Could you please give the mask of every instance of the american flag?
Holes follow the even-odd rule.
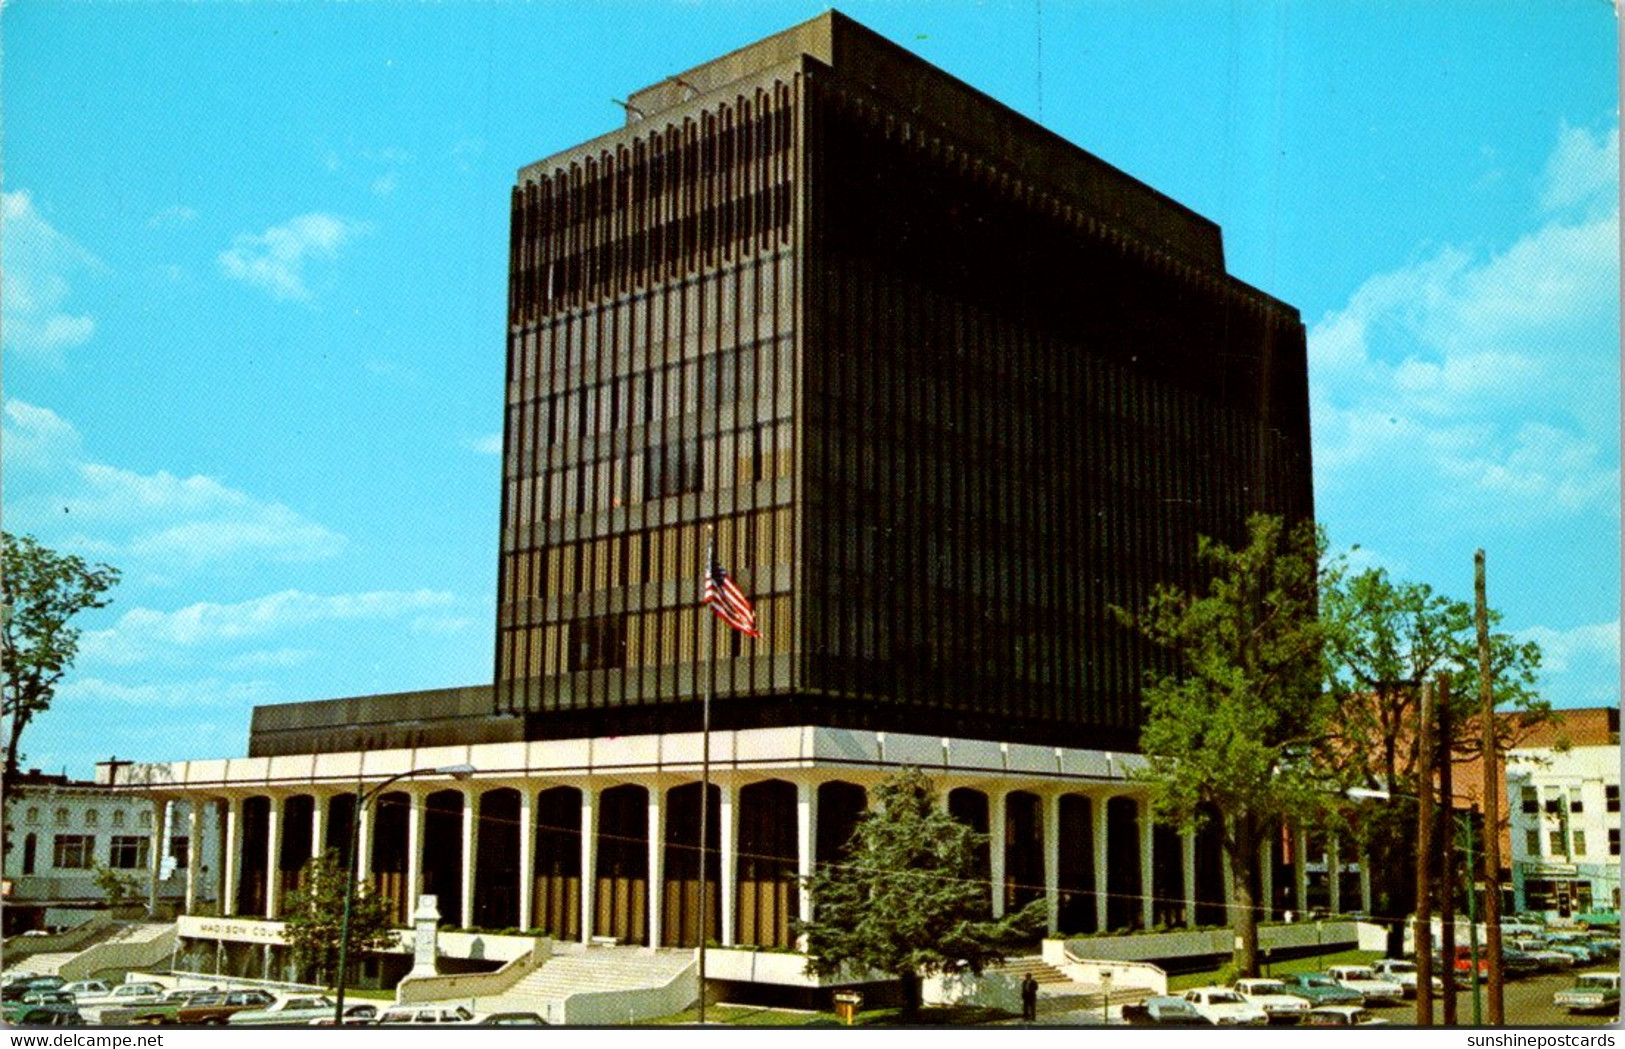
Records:
[[[735,583],[727,571],[716,559],[714,537],[708,545],[706,569],[703,584],[703,603],[709,606],[715,614],[732,628],[753,637],[761,637],[756,627],[754,611],[751,602]]]

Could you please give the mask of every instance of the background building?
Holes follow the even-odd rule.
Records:
[[[1512,878],[1517,909],[1563,917],[1594,912],[1619,912],[1621,851],[1619,710],[1609,709],[1565,711],[1563,721],[1547,734],[1545,745],[1526,745],[1508,752],[1506,763],[1507,809],[1510,827]]]

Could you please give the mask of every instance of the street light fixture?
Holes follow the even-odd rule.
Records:
[[[1473,994],[1473,1021],[1475,1026],[1482,1026],[1482,994],[1479,979],[1479,950],[1477,908],[1476,904],[1475,851],[1473,832],[1473,818],[1478,812],[1477,800],[1451,795],[1448,800],[1452,802],[1459,800],[1469,802],[1464,823],[1465,849],[1469,872],[1466,880],[1469,921],[1469,942],[1472,971],[1470,980]],[[1420,801],[1418,796],[1386,790],[1352,787],[1345,792],[1347,797],[1356,800],[1372,800],[1387,801],[1397,797]],[[1453,968],[1454,959],[1445,959],[1445,964]],[[1426,857],[1419,857],[1418,862],[1426,862]],[[1452,813],[1458,811],[1451,805]]]
[[[399,780],[420,775],[445,775],[457,780],[466,780],[477,771],[473,765],[467,763],[439,767],[414,769],[392,775],[370,789],[363,791],[360,773],[357,780],[356,801],[351,820],[346,882],[340,933],[338,968],[336,976],[336,999],[334,1019],[335,1026],[343,1027],[351,911],[358,871],[359,827],[365,807],[378,797],[386,788]]]

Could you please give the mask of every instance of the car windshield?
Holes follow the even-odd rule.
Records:
[[[1208,1000],[1210,1004],[1244,1004],[1243,1000],[1239,995],[1229,992],[1215,992],[1209,995]]]
[[[1395,974],[1405,974],[1415,972],[1415,964],[1408,962],[1391,962],[1386,967],[1389,972]]]
[[[1284,984],[1277,982],[1258,982],[1248,985],[1248,993],[1256,995],[1276,995],[1286,993],[1286,988]]]
[[[1579,977],[1577,987],[1592,989],[1610,989],[1616,986],[1617,978],[1611,976],[1598,974],[1588,974]]]
[[[1375,978],[1373,970],[1362,968],[1349,968],[1342,970],[1343,979],[1360,980],[1370,980]]]
[[[1314,987],[1336,987],[1335,981],[1327,976],[1311,975],[1304,977],[1302,982],[1307,986]]]

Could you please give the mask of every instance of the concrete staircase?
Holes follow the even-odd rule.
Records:
[[[43,975],[51,975],[58,974],[60,966],[74,958],[80,952],[53,952],[33,955],[17,962],[17,968],[24,969]]]
[[[536,1012],[552,1022],[579,1022],[567,1017],[571,997],[620,995],[628,1007],[624,1011],[608,1005],[606,1010],[616,1021],[650,1019],[666,1013],[639,1014],[646,1011],[637,1004],[649,996],[638,993],[666,989],[696,965],[693,950],[658,950],[640,947],[593,947],[577,953],[556,954],[500,995],[478,998],[476,1010],[482,1013],[516,1011]],[[687,1001],[673,1009],[661,1008],[673,1013],[691,1003]]]
[[[1119,1009],[1123,1004],[1136,1004],[1151,996],[1151,992],[1142,988],[1126,987],[1108,989],[1103,985],[1078,982],[1037,956],[1008,960],[994,971],[1009,977],[1016,985],[1030,973],[1038,983],[1038,1012],[1041,1017],[1083,1010]]]
[[[176,946],[176,926],[168,922],[141,922],[127,925],[105,939],[56,963],[55,972],[69,980],[89,979],[109,970],[166,968]]]

